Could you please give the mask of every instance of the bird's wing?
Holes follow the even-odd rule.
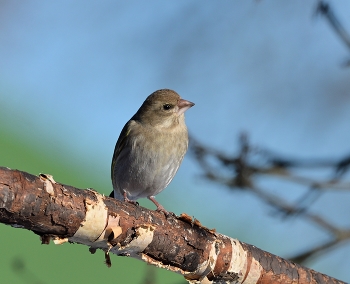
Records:
[[[116,143],[112,160],[111,169],[111,177],[113,180],[113,170],[118,157],[120,153],[124,147],[126,143],[128,135],[130,134],[130,125],[132,121],[131,120],[127,122],[123,128]]]

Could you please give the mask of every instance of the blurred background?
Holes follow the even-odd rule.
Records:
[[[349,50],[322,15],[316,15],[317,0],[206,1],[183,0],[173,1],[82,1],[20,1],[0,0],[0,165],[36,174],[42,173],[51,174],[56,181],[80,188],[91,188],[108,195],[112,188],[110,180],[110,165],[115,143],[123,126],[150,93],[161,88],[174,89],[184,98],[197,104],[186,113],[187,125],[192,136],[206,145],[227,153],[235,153],[238,148],[238,137],[242,131],[248,133],[250,142],[290,157],[307,158],[319,157],[340,158],[350,150],[350,69],[344,66],[350,55]],[[297,218],[276,218],[272,209],[252,194],[241,191],[233,191],[203,178],[201,169],[193,155],[189,152],[172,183],[156,198],[165,208],[178,214],[185,212],[201,221],[203,225],[277,255],[288,258],[326,240],[329,236],[317,227]],[[103,253],[90,254],[87,247],[76,245],[41,245],[39,238],[31,232],[0,225],[2,238],[0,263],[3,278],[8,283],[60,283],[117,281],[121,283],[184,283],[181,276],[158,269],[153,270],[145,264],[135,260],[112,255],[112,268],[105,267]],[[321,257],[307,263],[308,267],[345,281],[350,281],[350,245],[342,244]],[[349,226],[350,200],[348,191],[329,191],[312,204],[312,210],[323,213],[340,226]],[[328,0],[342,24],[350,30],[350,2],[346,0]],[[294,193],[277,183],[264,183],[273,192],[283,191],[286,197],[295,198]],[[146,200],[140,200],[140,205],[154,209],[154,205]]]

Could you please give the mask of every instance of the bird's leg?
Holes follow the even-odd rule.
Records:
[[[157,207],[156,211],[161,212],[163,212],[167,217],[170,213],[166,210],[165,209],[162,205],[161,206],[159,202],[157,202],[154,196],[148,196],[148,199],[152,201]]]
[[[124,195],[123,193],[124,201],[125,202],[127,202],[138,206],[140,204],[138,202],[131,200],[127,197],[127,193],[124,189]]]

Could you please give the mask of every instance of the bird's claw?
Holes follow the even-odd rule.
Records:
[[[124,197],[123,195],[124,199],[124,202],[127,202],[133,204],[137,206],[139,206],[139,203],[136,201],[134,201],[130,199],[127,197],[127,194],[124,190]]]
[[[167,217],[170,216],[171,213],[166,210],[165,209],[162,205],[161,205],[157,206],[157,207],[156,211],[159,212],[165,213],[163,214]]]

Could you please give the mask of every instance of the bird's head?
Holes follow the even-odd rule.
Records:
[[[164,127],[171,127],[175,126],[184,121],[184,112],[195,104],[191,102],[183,99],[174,91],[167,89],[161,89],[149,95],[135,115],[134,118],[138,120],[142,123],[146,123],[153,126]]]

